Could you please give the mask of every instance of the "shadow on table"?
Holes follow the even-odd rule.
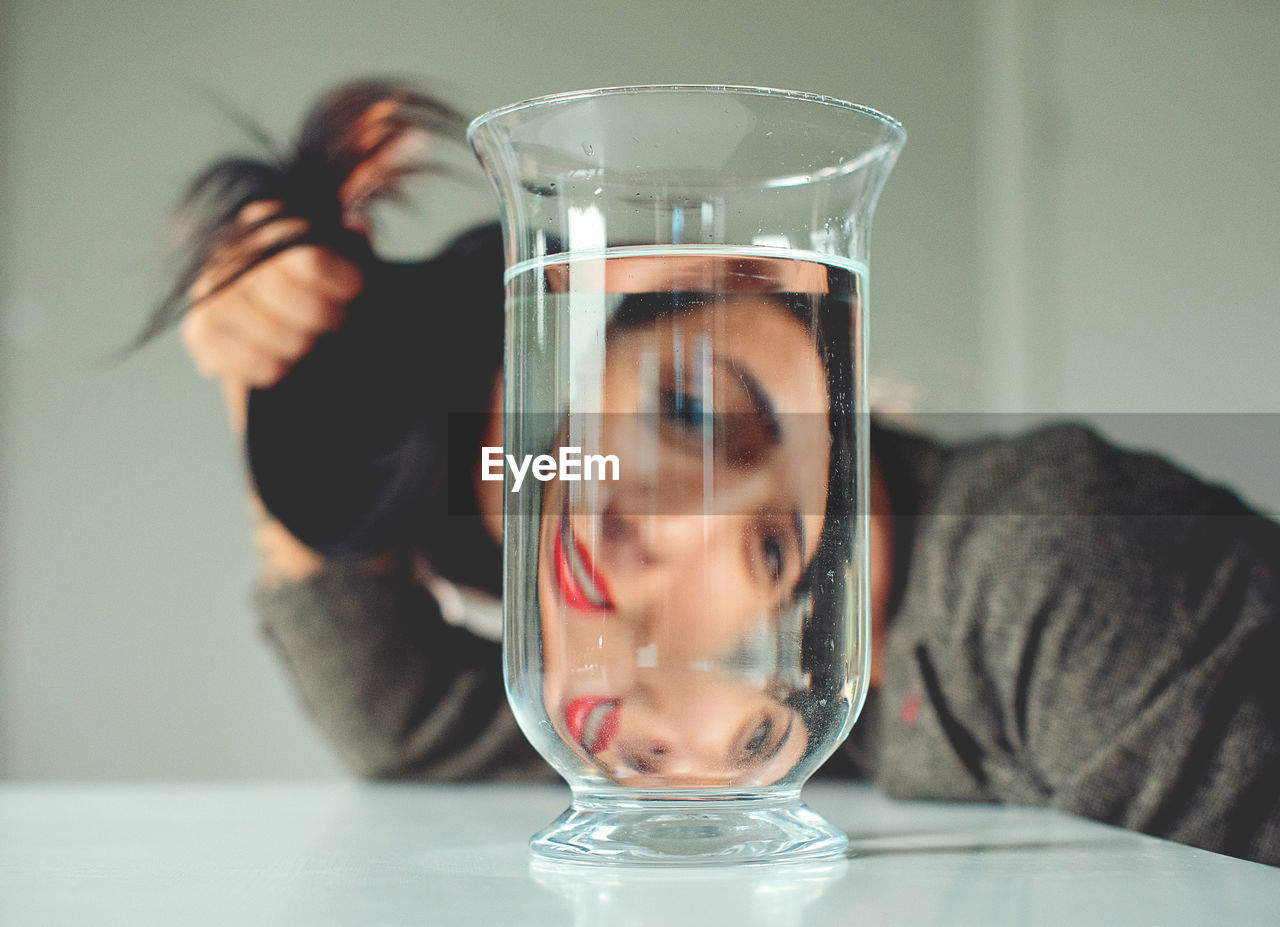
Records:
[[[948,854],[963,855],[994,853],[1021,853],[1041,851],[1084,850],[1104,850],[1117,849],[1130,842],[1122,839],[995,841],[937,844],[924,843],[907,845],[889,845],[873,846],[859,845],[856,838],[852,838],[845,857],[853,859],[864,859],[881,856],[899,856]]]

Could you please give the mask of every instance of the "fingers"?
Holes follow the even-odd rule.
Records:
[[[326,249],[315,245],[299,245],[280,252],[224,286],[218,286],[243,261],[235,256],[254,253],[306,231],[306,223],[296,219],[280,219],[258,227],[213,260],[189,291],[193,304],[182,325],[182,339],[200,374],[253,387],[268,387],[279,381],[312,347],[318,337],[342,325],[347,305],[360,291],[363,281],[357,266]],[[279,213],[279,205],[265,201],[246,207],[239,218],[248,225]]]
[[[361,274],[354,264],[319,246],[298,246],[281,253],[274,261],[278,261],[273,273],[260,275],[254,282],[253,290],[263,305],[278,313],[282,321],[316,332],[330,331],[342,322],[344,306],[359,293],[363,284]]]
[[[189,291],[188,296],[194,304],[207,298],[219,288],[228,284],[228,278],[256,254],[307,231],[307,222],[296,218],[283,218],[274,222],[268,221],[282,210],[282,204],[276,201],[258,201],[245,206],[237,217],[237,225],[225,235],[214,256]],[[265,223],[255,228],[258,223]]]
[[[207,377],[220,379],[225,382],[256,388],[265,388],[279,381],[297,359],[284,357],[274,352],[264,350],[240,338],[214,314],[206,308],[188,314],[181,324],[181,339],[192,357],[198,372]]]

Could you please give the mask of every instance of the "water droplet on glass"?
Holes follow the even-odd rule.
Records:
[[[594,148],[591,144],[584,142],[582,147],[585,154],[589,157],[593,156],[594,152]]]

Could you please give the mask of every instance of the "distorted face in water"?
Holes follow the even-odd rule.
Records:
[[[830,451],[825,370],[806,323],[770,290],[800,290],[805,284],[781,279],[791,261],[737,271],[753,289],[725,285],[726,268],[707,257],[664,268],[664,280],[636,279],[609,288],[630,291],[609,329],[602,375],[598,443],[589,450],[620,459],[619,479],[591,483],[547,483],[539,542],[538,590],[543,636],[544,702],[557,731],[602,774],[622,784],[653,787],[768,784],[785,775],[804,752],[808,734],[798,713],[787,702],[787,672],[799,672],[798,645],[779,658],[781,636],[798,639],[800,628],[781,625],[794,603],[797,587],[817,548],[823,524]]]

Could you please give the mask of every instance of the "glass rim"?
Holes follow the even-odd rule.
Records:
[[[872,118],[893,133],[895,142],[900,145],[906,140],[906,132],[901,122],[885,113],[865,105],[822,94],[751,85],[676,83],[672,84],[644,84],[611,86],[547,94],[504,105],[490,110],[474,118],[467,127],[466,138],[469,144],[474,144],[474,136],[481,127],[502,117],[526,110],[596,97],[635,95],[651,93],[715,93],[779,98],[818,104]]]

